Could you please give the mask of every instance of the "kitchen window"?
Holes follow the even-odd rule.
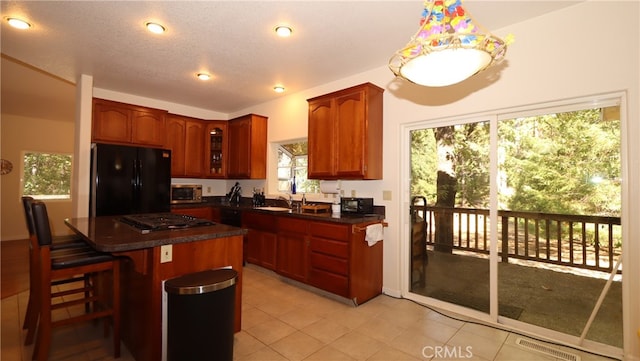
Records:
[[[307,180],[308,170],[307,140],[294,143],[282,144],[278,146],[278,161],[277,165],[278,189],[279,192],[291,192],[295,176],[296,193],[319,193],[319,180]]]
[[[25,152],[23,157],[22,178],[22,194],[25,196],[30,196],[36,199],[63,199],[67,200],[71,198],[71,186],[72,154],[64,154],[33,152]]]

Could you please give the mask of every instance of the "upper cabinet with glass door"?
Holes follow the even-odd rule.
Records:
[[[307,100],[309,105],[308,120],[308,179],[382,179],[382,137],[383,115],[383,94],[384,90],[370,83],[360,85]]]
[[[225,178],[227,174],[228,140],[227,125],[227,121],[208,121],[205,131],[205,153],[207,156],[205,160],[205,172],[207,177],[212,178]]]

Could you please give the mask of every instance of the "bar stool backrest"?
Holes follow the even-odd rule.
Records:
[[[35,235],[35,229],[33,216],[32,209],[32,205],[34,201],[35,200],[31,197],[27,196],[23,196],[22,199],[25,215],[27,226],[30,237]]]
[[[38,242],[39,246],[50,246],[52,242],[52,237],[46,205],[40,201],[34,201],[32,204],[32,209],[33,221],[36,235]]]

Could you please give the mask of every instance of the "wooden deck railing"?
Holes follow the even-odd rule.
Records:
[[[527,212],[498,211],[498,227],[499,238],[498,251],[503,263],[512,258],[607,272],[611,271],[621,251],[621,230],[619,217],[586,216]],[[452,216],[454,226],[452,249],[488,254],[490,249],[490,228],[489,211],[485,209],[457,208],[448,208],[427,206],[426,213],[427,224],[426,231],[427,245],[435,245],[435,217],[438,212],[443,216]]]

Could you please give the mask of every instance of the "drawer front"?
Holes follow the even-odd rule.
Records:
[[[286,231],[294,233],[298,233],[307,234],[308,227],[309,221],[305,220],[297,219],[290,217],[278,217],[278,231]]]
[[[213,211],[211,207],[195,207],[191,208],[172,208],[171,213],[188,215],[193,217],[205,219],[209,220],[213,220]]]
[[[328,223],[329,222],[310,222],[310,233],[315,236],[320,237],[327,238],[344,241],[348,241],[349,239],[350,226],[348,225]]]
[[[348,272],[348,263],[346,259],[338,258],[318,253],[312,252],[310,255],[310,259],[311,267],[314,268],[336,273],[347,276]]]
[[[345,297],[349,297],[349,292],[348,277],[339,275],[321,270],[312,268],[309,275],[309,284],[329,292]]]
[[[348,258],[348,243],[344,242],[314,237],[311,238],[310,247],[311,251],[314,252],[326,254],[333,256],[340,257],[346,259]]]

